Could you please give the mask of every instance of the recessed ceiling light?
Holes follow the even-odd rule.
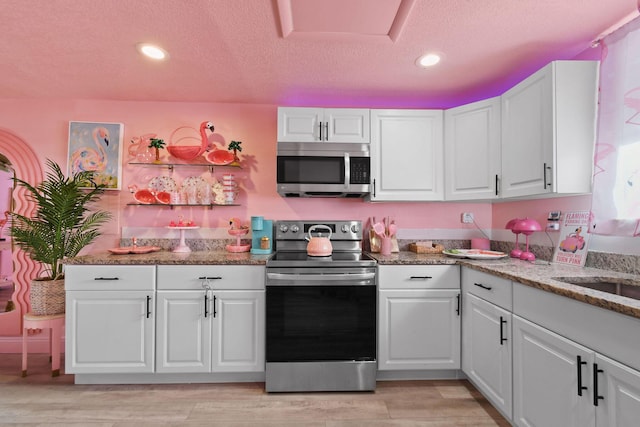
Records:
[[[152,44],[146,43],[138,43],[137,46],[138,51],[144,55],[150,58],[157,60],[164,60],[169,56],[167,51],[158,46]]]
[[[441,59],[440,55],[436,53],[431,53],[423,55],[416,60],[416,65],[420,66],[421,67],[430,67],[435,65],[439,63]]]

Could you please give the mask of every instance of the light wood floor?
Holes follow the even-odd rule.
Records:
[[[29,354],[28,377],[21,378],[21,354],[0,354],[0,426],[14,425],[107,426],[194,426],[345,427],[370,427],[391,426],[395,427],[510,426],[467,381],[406,381],[378,382],[376,392],[340,393],[265,393],[263,383],[154,385],[73,385],[73,375],[62,374],[56,378],[51,378],[48,356],[43,354]]]

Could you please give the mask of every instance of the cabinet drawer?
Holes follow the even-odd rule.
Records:
[[[502,278],[486,273],[467,268],[462,268],[462,283],[463,293],[468,292],[510,311],[512,310],[512,284],[510,280]]]
[[[187,266],[181,265],[158,265],[158,290],[201,290],[206,283],[211,289],[246,290],[264,290],[265,276],[265,266],[259,266],[191,265]]]
[[[395,265],[393,266],[386,265],[382,266],[378,266],[379,289],[447,289],[459,289],[460,283],[459,267],[454,265]]]
[[[65,288],[67,291],[72,290],[104,290],[108,291],[129,290],[155,290],[156,267],[152,265],[117,266],[111,265],[67,265],[65,268]]]

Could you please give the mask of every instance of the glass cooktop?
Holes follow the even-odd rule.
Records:
[[[267,266],[280,267],[312,265],[320,264],[328,267],[337,266],[375,266],[377,262],[366,254],[359,252],[334,252],[329,256],[310,256],[305,252],[291,251],[278,251],[267,261]]]

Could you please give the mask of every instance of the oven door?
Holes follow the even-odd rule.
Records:
[[[266,363],[295,362],[361,361],[376,361],[376,318],[377,292],[374,268],[274,268],[267,271],[266,297]]]

